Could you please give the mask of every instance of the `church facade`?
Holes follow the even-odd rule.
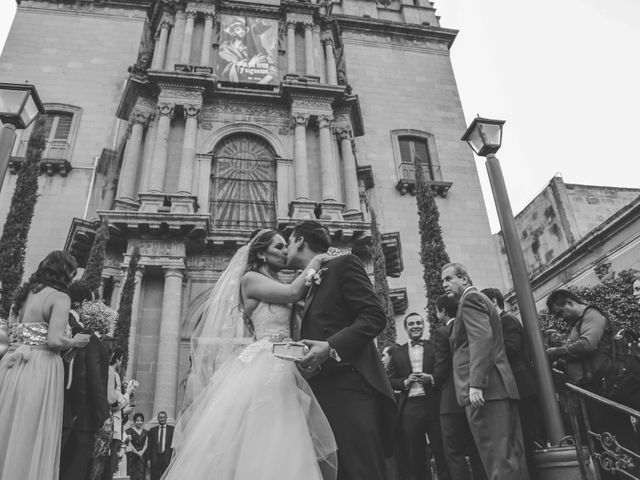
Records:
[[[334,2],[133,0],[74,1],[22,0],[0,60],[2,81],[34,83],[47,109],[47,147],[43,156],[37,207],[29,238],[25,269],[29,275],[49,250],[66,248],[84,265],[99,221],[108,222],[110,233],[104,279],[104,297],[116,308],[131,253],[138,247],[141,257],[136,279],[127,377],[140,381],[135,407],[149,417],[164,409],[173,419],[179,410],[182,388],[188,367],[189,339],[207,304],[209,292],[235,251],[256,228],[277,228],[285,231],[301,219],[317,219],[329,227],[335,246],[362,250],[371,242],[370,209],[375,209],[383,236],[387,270],[401,335],[403,312],[425,310],[415,194],[414,158],[418,157],[436,195],[446,247],[452,260],[467,264],[477,286],[503,286],[473,156],[460,138],[466,127],[449,55],[457,31],[441,27],[433,3],[426,0],[403,0],[382,4],[367,0],[343,0]],[[0,221],[4,222],[30,131],[20,132],[0,196]]]

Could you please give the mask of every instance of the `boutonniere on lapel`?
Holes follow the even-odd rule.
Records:
[[[317,271],[314,269],[309,269],[305,276],[305,286],[310,287],[314,285],[320,285],[321,283],[324,272],[327,270],[327,267],[322,267]]]

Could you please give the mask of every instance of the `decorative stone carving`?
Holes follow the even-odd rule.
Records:
[[[140,251],[140,256],[151,257],[174,257],[181,258],[185,256],[186,252],[185,246],[183,242],[171,242],[156,240],[141,240],[131,239],[128,243],[127,255],[130,255],[134,247],[138,247]]]
[[[177,105],[189,104],[202,105],[203,101],[202,102],[203,87],[197,87],[185,88],[179,85],[160,83],[161,91],[159,97],[159,102],[166,102],[173,103]]]
[[[313,30],[314,24],[311,22],[306,22],[305,21],[304,26],[305,31],[309,32]]]
[[[278,134],[281,135],[290,135],[291,133],[291,129],[288,127],[282,127],[278,128]]]
[[[315,97],[296,96],[293,100],[291,109],[295,116],[298,112],[302,113],[320,116],[333,116],[333,110],[332,106],[333,98],[327,97]]]
[[[186,104],[183,106],[183,110],[185,119],[190,118],[194,118],[198,120],[201,118],[201,107],[200,105],[192,104]]]
[[[285,123],[288,119],[288,111],[271,105],[250,103],[245,103],[217,104],[211,107],[207,106],[204,109],[205,115],[211,115],[215,117],[229,116],[248,117],[259,117],[262,119],[267,119],[273,121],[279,120]]]
[[[185,11],[185,15],[187,19],[195,20],[196,17],[198,13],[196,10],[188,9]]]
[[[296,21],[291,20],[287,20],[286,24],[287,30],[295,30],[297,23]]]
[[[317,117],[318,125],[320,129],[324,128],[328,128],[330,127],[333,120],[333,116],[331,115],[322,115]]]
[[[335,132],[339,140],[347,139],[352,140],[353,136],[352,129],[348,127],[336,127]]]
[[[188,270],[204,270],[223,271],[228,265],[231,257],[199,255],[200,256],[193,256],[187,257],[186,262]]]
[[[294,127],[300,125],[306,127],[310,118],[310,114],[296,114],[292,116],[292,126]]]
[[[132,125],[136,123],[141,124],[141,125],[146,127],[149,121],[151,116],[149,113],[136,110],[132,113],[131,118],[131,123]]]
[[[175,111],[175,103],[164,102],[158,104],[158,113],[160,117],[167,116],[170,118],[173,118]]]

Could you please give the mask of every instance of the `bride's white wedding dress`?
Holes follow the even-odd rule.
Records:
[[[272,344],[289,336],[289,307],[260,302],[252,315],[256,341],[250,344],[236,357],[227,361],[211,378],[207,386],[178,420],[174,436],[174,457],[162,480],[303,480],[320,480],[335,479],[337,466],[335,441],[327,420],[307,383],[299,373],[294,363],[272,356]]]

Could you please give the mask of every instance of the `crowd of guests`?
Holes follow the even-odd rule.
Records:
[[[446,293],[436,299],[435,307],[438,324],[433,326],[419,313],[411,312],[403,319],[409,342],[382,350],[382,359],[399,404],[395,459],[400,478],[404,480],[431,479],[434,472],[439,480],[490,479],[537,479],[533,452],[544,445],[533,366],[520,320],[505,310],[503,294],[496,288],[476,289],[464,264],[450,263],[442,268],[442,281]],[[630,353],[629,339],[597,306],[588,304],[569,290],[556,290],[547,297],[547,311],[563,320],[572,329],[564,344],[547,348],[547,355],[555,371],[564,373],[564,380],[619,403],[640,411],[640,363],[636,354]],[[615,435],[619,443],[635,452],[640,452],[639,438],[629,414],[590,400],[587,405],[592,428],[600,432],[607,431]],[[640,298],[640,279],[633,282],[633,294]],[[638,476],[639,468],[633,467],[627,471]]]
[[[158,413],[158,425],[149,431],[144,429],[144,416],[140,413],[133,414],[132,398],[137,386],[135,380],[122,384],[121,371],[123,352],[116,347],[110,333],[113,329],[113,315],[103,314],[108,309],[101,303],[94,309],[87,307],[96,301],[90,287],[81,280],[74,281],[77,265],[74,257],[63,251],[52,251],[40,264],[37,270],[15,295],[9,319],[9,347],[0,359],[0,424],[4,432],[0,437],[0,478],[27,480],[111,480],[118,471],[123,450],[127,459],[127,474],[131,480],[145,480],[149,464],[152,480],[159,480],[170,460],[173,427],[166,425],[167,415],[163,412]],[[128,429],[123,425],[129,420]]]

